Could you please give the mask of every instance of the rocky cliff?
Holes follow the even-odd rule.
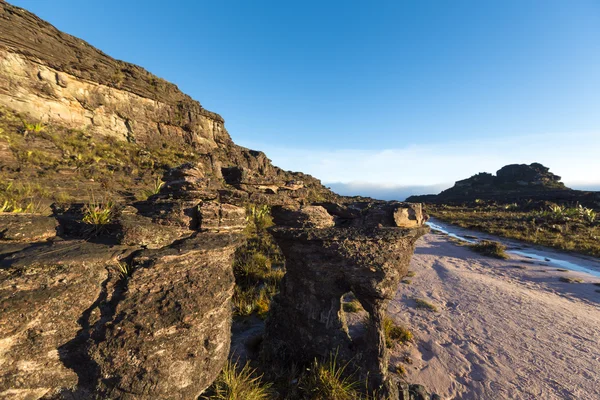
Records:
[[[350,200],[335,195],[312,176],[284,171],[272,165],[265,154],[235,145],[224,127],[224,121],[176,88],[139,67],[113,59],[79,39],[61,32],[27,11],[0,1],[0,254],[0,399],[195,399],[216,379],[230,353],[233,290],[235,283],[232,265],[247,238],[248,210],[273,210],[276,224],[271,231],[281,247],[287,270],[269,317],[262,353],[274,366],[287,361],[290,354],[300,363],[338,351],[345,362],[360,357],[368,364],[354,363],[381,397],[409,396],[408,385],[403,389],[389,376],[381,319],[386,305],[406,270],[417,238],[426,232],[421,205]],[[341,314],[340,295],[352,289],[373,317],[367,333],[373,341],[360,345],[349,338],[343,320],[325,314]],[[296,350],[288,354],[273,352],[276,346]],[[298,295],[307,299],[301,304],[294,300]],[[300,331],[290,329],[301,321]]]
[[[243,185],[253,193],[276,192],[280,189],[296,192],[299,198],[307,197],[331,199],[335,196],[315,179],[307,175],[287,172],[273,166],[263,153],[246,149],[234,144],[225,128],[222,117],[203,108],[200,103],[179,91],[176,86],[157,77],[142,68],[110,57],[81,40],[59,31],[51,25],[23,9],[0,2],[0,114],[16,114],[15,119],[21,119],[27,131],[27,121],[44,126],[45,136],[43,131],[19,147],[20,138],[8,136],[0,138],[0,169],[10,172],[31,165],[37,154],[41,169],[53,168],[59,173],[66,169],[72,169],[77,163],[102,165],[105,161],[102,154],[85,158],[86,152],[79,148],[68,147],[74,140],[61,140],[76,131],[90,142],[87,147],[99,145],[98,141],[109,140],[112,146],[130,149],[143,157],[143,150],[152,153],[164,152],[164,148],[172,148],[177,153],[187,153],[179,159],[192,157],[205,163],[217,178]],[[125,169],[132,159],[117,159],[107,165],[109,171]],[[18,126],[0,126],[5,131],[18,130]],[[55,160],[50,166],[44,159]],[[153,166],[162,160],[151,160]],[[131,175],[131,171],[125,171],[124,175]]]

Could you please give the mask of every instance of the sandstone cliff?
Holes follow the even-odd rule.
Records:
[[[244,186],[254,193],[298,190],[298,197],[331,198],[336,197],[315,179],[307,175],[287,172],[273,166],[263,153],[246,149],[234,144],[225,128],[222,117],[203,108],[200,103],[179,91],[176,86],[157,77],[140,67],[113,59],[80,39],[59,31],[51,25],[23,9],[0,2],[0,114],[16,114],[16,119],[43,124],[46,135],[30,135],[29,144],[15,145],[21,138],[0,136],[0,170],[8,171],[9,179],[13,178],[10,172],[30,166],[37,155],[40,169],[54,168],[58,173],[75,166],[78,156],[80,163],[101,165],[106,162],[102,154],[85,158],[86,152],[65,146],[64,138],[76,131],[89,141],[88,147],[98,145],[97,141],[108,140],[112,146],[126,148],[139,154],[143,149],[157,154],[169,147],[177,154],[184,153],[179,159],[201,159],[214,174],[216,178]],[[118,172],[119,164],[131,164],[131,159],[116,159],[108,165],[108,170]],[[2,127],[4,131],[13,131],[18,128],[18,125]],[[50,166],[44,159],[56,160]],[[125,171],[123,175],[131,175],[131,171]]]

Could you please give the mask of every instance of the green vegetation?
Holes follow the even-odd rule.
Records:
[[[408,279],[403,279],[401,282],[401,283],[409,285],[412,283],[412,280]]]
[[[22,120],[23,125],[24,129],[24,135],[26,135],[30,132],[37,133],[41,132],[45,127],[41,122],[35,123],[29,123],[24,120]]]
[[[233,267],[236,280],[236,286],[233,298],[235,315],[246,316],[256,313],[259,317],[265,317],[270,307],[271,298],[279,291],[279,284],[285,273],[283,256],[279,248],[266,229],[273,224],[270,214],[270,208],[266,205],[248,205],[246,208],[248,225],[245,231],[247,238],[247,243],[236,251]]]
[[[105,225],[109,224],[112,220],[114,212],[113,208],[114,206],[111,201],[101,202],[96,201],[92,196],[92,200],[84,206],[82,222],[92,225],[98,226]]]
[[[416,306],[417,308],[426,309],[430,311],[437,312],[438,310],[436,306],[426,300],[418,298],[415,298]]]
[[[416,272],[412,271],[408,271],[406,275],[406,277],[414,277],[416,276]]]
[[[247,363],[240,369],[237,364],[229,361],[226,365],[217,379],[209,390],[212,394],[202,398],[208,400],[267,400],[272,398],[271,395],[270,384],[262,383],[262,375],[257,375],[256,371]]]
[[[405,344],[412,341],[414,337],[411,331],[403,327],[398,326],[390,317],[386,316],[383,321],[383,325],[385,336],[386,346],[391,349],[395,343]]]
[[[354,400],[363,398],[358,390],[359,383],[352,375],[347,373],[348,363],[341,365],[338,361],[336,355],[330,355],[328,360],[321,362],[316,359],[309,369],[301,378],[299,382],[299,386],[304,394],[303,398],[307,398],[313,400]]]
[[[405,367],[401,364],[397,364],[395,367],[395,370],[398,375],[403,376],[407,374],[407,371]]]
[[[158,194],[164,185],[165,182],[162,181],[160,177],[156,177],[155,180],[152,185],[149,189],[142,190],[141,192],[137,194],[136,199],[139,200],[146,200],[150,197]]]
[[[507,259],[509,258],[505,251],[506,247],[500,243],[493,241],[483,240],[477,243],[468,246],[474,251],[487,256],[500,259]]]
[[[89,200],[89,193],[101,193],[115,201],[136,199],[141,200],[158,191],[161,183],[158,178],[168,169],[181,164],[198,160],[199,156],[186,143],[174,141],[157,141],[143,147],[127,140],[93,135],[84,130],[70,129],[56,125],[33,124],[24,121],[20,115],[0,107],[0,146],[3,168],[0,172],[0,207],[7,200],[5,209],[26,209],[29,202],[35,203],[28,209],[37,212],[49,211],[48,206],[54,202],[85,202]],[[2,189],[13,181],[24,182],[32,188],[30,196],[12,193],[19,196],[10,199]]]
[[[122,279],[127,279],[130,277],[134,270],[133,266],[130,265],[125,262],[119,261],[117,263],[117,267],[119,274]]]
[[[474,204],[462,205],[426,205],[426,212],[439,219],[456,225],[465,228],[477,230],[501,236],[568,251],[573,251],[600,257],[600,219],[596,217],[599,210],[587,208],[577,204],[573,205],[565,204],[560,205],[547,202],[535,202],[531,201],[520,204],[502,204],[494,202],[480,201]]]
[[[0,178],[0,212],[11,212],[15,213],[36,212],[39,207],[33,200],[42,193],[46,194],[43,188],[35,185],[27,184],[16,184],[12,181],[2,181]]]

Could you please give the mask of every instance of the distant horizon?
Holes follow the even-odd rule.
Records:
[[[12,4],[25,8],[69,34],[79,37],[112,57],[133,63],[177,85],[182,91],[225,118],[228,130],[236,144],[264,151],[280,168],[308,173],[345,194],[394,197],[446,188],[479,172],[492,172],[507,164],[540,162],[562,177],[567,187],[600,189],[600,3],[590,0],[567,2],[555,0],[540,3],[509,0],[499,3],[468,1],[428,4],[386,1],[370,4],[358,1],[284,3],[267,0],[259,5],[233,0],[227,3],[184,0],[172,4],[149,0],[141,8],[137,3],[108,0],[102,2],[11,0]]]

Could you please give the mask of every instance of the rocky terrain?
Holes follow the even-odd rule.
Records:
[[[515,164],[504,166],[493,175],[489,173],[480,173],[467,179],[457,181],[454,186],[436,195],[422,195],[409,197],[406,201],[445,204],[456,204],[473,202],[477,200],[491,200],[501,203],[523,202],[531,200],[538,201],[550,201],[562,203],[579,203],[588,207],[600,208],[600,194],[596,192],[579,191],[568,188],[560,181],[560,177],[550,172],[548,168],[538,163],[527,164]]]
[[[284,171],[272,165],[265,154],[235,145],[225,128],[223,119],[163,80],[134,65],[112,59],[81,40],[61,32],[29,12],[0,1],[0,289],[0,399],[192,399],[222,390],[215,382],[230,356],[232,315],[266,316],[265,332],[258,342],[262,371],[276,377],[282,364],[303,366],[334,355],[365,384],[351,390],[353,399],[372,394],[375,398],[430,399],[424,388],[403,383],[389,370],[383,313],[407,269],[417,239],[428,230],[423,225],[427,218],[419,204],[340,198],[309,175]],[[370,315],[365,337],[351,339],[342,311],[341,297],[352,291]],[[324,398],[303,379],[287,398]],[[276,271],[272,266],[275,253],[282,264]],[[283,398],[274,390],[270,398]],[[256,278],[256,264],[262,275]]]
[[[527,165],[509,165],[498,170],[495,176],[488,173],[481,173],[467,179],[459,181],[452,187],[436,195],[411,196],[406,200],[426,203],[427,212],[435,217],[458,226],[559,249],[600,256],[600,220],[597,216],[600,211],[600,192],[588,192],[569,189],[560,181],[560,177],[550,172],[548,168],[538,163]]]

